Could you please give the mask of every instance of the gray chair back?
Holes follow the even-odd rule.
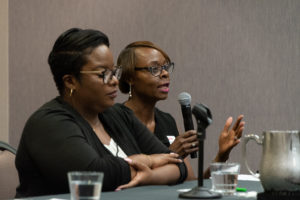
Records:
[[[16,191],[16,187],[18,186],[19,182],[18,175],[17,171],[15,167],[15,156],[16,150],[12,147],[9,145],[5,143],[0,141],[0,199],[12,199],[15,197]]]

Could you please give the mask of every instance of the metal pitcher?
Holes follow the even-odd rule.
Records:
[[[247,162],[246,153],[246,145],[249,140],[253,139],[258,144],[263,146],[263,153],[260,164],[260,179],[263,187],[265,191],[300,191],[300,134],[299,130],[272,130],[268,131],[264,131],[262,136],[260,137],[254,134],[250,134],[245,136],[243,144],[243,156],[245,160],[245,165],[248,171],[253,175],[255,175],[249,167]]]

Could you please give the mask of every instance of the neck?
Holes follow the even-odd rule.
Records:
[[[76,99],[68,96],[64,96],[63,99],[66,102],[70,105],[86,120],[90,125],[93,129],[99,125],[100,123],[101,125],[101,121],[100,121],[98,116],[99,112],[94,112],[96,111],[87,106],[84,106],[75,100]]]
[[[138,98],[137,96],[133,96],[132,98],[125,102],[125,106],[126,106],[132,110],[138,119],[142,121],[142,123],[148,127],[150,130],[149,126],[154,123],[155,123],[155,119],[154,112],[156,101],[149,101],[149,99],[143,98]]]

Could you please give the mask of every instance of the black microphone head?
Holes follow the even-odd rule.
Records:
[[[186,106],[191,104],[191,96],[190,94],[186,92],[183,92],[178,95],[178,100],[181,105],[185,105]]]

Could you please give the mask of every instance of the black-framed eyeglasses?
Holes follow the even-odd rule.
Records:
[[[137,71],[141,70],[145,70],[149,71],[152,75],[156,77],[157,76],[159,76],[162,72],[162,70],[164,70],[168,72],[169,74],[173,72],[174,68],[174,64],[175,63],[171,62],[164,65],[160,66],[153,66],[138,68],[140,67],[135,67],[136,72]]]
[[[121,76],[122,72],[122,68],[120,67],[116,67],[114,70],[106,69],[103,71],[80,71],[81,74],[94,74],[99,75],[97,76],[103,79],[103,83],[106,84],[111,80],[114,75],[118,80],[119,80]]]

